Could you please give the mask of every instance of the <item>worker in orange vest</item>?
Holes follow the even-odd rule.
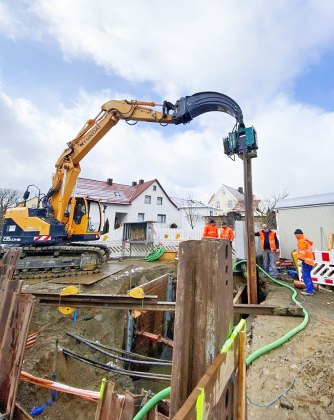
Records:
[[[269,274],[276,279],[278,278],[278,273],[276,264],[279,251],[279,242],[275,231],[268,228],[267,224],[263,224],[261,230],[255,233],[255,236],[260,236],[260,245],[263,251],[263,263],[265,271]]]
[[[212,218],[209,222],[209,224],[205,225],[203,234],[203,238],[218,238],[218,229],[213,219]]]
[[[226,222],[223,222],[220,231],[220,238],[226,240],[230,241],[232,244],[232,242],[234,239],[234,232],[232,228],[228,226]]]
[[[307,296],[311,296],[315,294],[315,289],[312,281],[311,274],[311,270],[313,269],[314,263],[313,250],[312,248],[313,242],[307,239],[304,235],[301,229],[296,229],[294,233],[297,240],[297,253],[298,259],[302,264],[302,275],[304,283],[306,287],[306,291],[300,293]]]

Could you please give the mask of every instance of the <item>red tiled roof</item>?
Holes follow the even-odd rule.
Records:
[[[176,207],[175,203],[172,202],[162,187],[157,179],[150,180],[141,184],[137,183],[136,186],[113,183],[111,186],[108,182],[82,178],[78,178],[76,186],[76,195],[84,196],[102,202],[111,204],[130,205],[132,201],[145,191],[150,186],[155,182],[158,184],[172,204]]]

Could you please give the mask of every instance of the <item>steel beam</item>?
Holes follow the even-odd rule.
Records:
[[[54,306],[71,306],[76,308],[81,307],[103,307],[112,309],[127,310],[135,309],[149,311],[168,311],[175,312],[176,302],[168,302],[158,301],[156,296],[146,296],[142,299],[133,298],[126,295],[104,295],[84,294],[61,296],[55,293],[37,293],[32,293],[38,300],[40,304]],[[296,307],[284,307],[271,305],[253,304],[242,304],[234,303],[233,308],[234,314],[255,315],[297,316],[303,316],[302,308]],[[26,293],[20,293],[23,295]]]

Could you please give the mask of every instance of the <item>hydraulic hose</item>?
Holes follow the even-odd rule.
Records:
[[[308,323],[309,319],[308,313],[301,303],[296,299],[297,293],[296,289],[291,286],[284,283],[270,276],[267,272],[257,265],[258,269],[271,280],[276,283],[291,290],[293,293],[291,297],[292,300],[295,304],[303,309],[304,317],[303,321],[296,327],[291,330],[283,336],[277,340],[269,344],[262,347],[247,357],[246,362],[247,367],[256,359],[262,355],[280,346],[286,342],[299,332],[305,328]],[[239,264],[247,262],[246,260],[242,260],[233,265],[233,269],[239,265]]]
[[[157,404],[162,400],[169,397],[171,391],[171,387],[169,387],[162,390],[152,397],[140,410],[135,416],[132,420],[142,420],[147,413]]]

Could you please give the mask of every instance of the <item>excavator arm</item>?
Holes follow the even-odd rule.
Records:
[[[201,92],[193,95],[180,98],[175,104],[166,101],[161,105],[151,102],[121,100],[112,100],[104,104],[99,114],[93,120],[88,120],[76,137],[68,143],[66,148],[59,158],[56,164],[56,171],[53,177],[52,186],[45,198],[44,204],[52,209],[55,218],[64,224],[64,214],[68,204],[71,203],[71,211],[66,224],[66,230],[70,236],[72,232],[75,200],[73,196],[76,182],[80,172],[80,162],[119,120],[134,121],[143,121],[153,123],[159,123],[163,125],[188,123],[194,118],[204,113],[212,111],[219,111],[227,113],[235,117],[237,129],[244,127],[242,111],[236,102],[224,94],[213,92]],[[159,111],[153,109],[159,106],[163,109]]]

